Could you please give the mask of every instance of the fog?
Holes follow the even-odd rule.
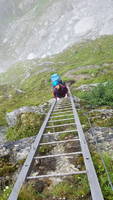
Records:
[[[9,67],[14,63],[22,60],[23,61],[28,59],[41,58],[52,55],[58,53],[62,51],[68,47],[73,44],[78,43],[84,40],[90,39],[94,40],[94,39],[103,35],[108,35],[113,34],[113,1],[111,0],[61,0],[7,0],[0,0],[0,72],[5,70]]]

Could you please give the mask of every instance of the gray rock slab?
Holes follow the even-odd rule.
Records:
[[[34,136],[32,137],[31,137],[23,139],[13,142],[7,142],[1,145],[0,146],[0,157],[10,156],[8,157],[14,162],[20,160],[22,160],[26,158],[30,150],[30,148],[35,139],[35,136]]]
[[[107,152],[113,155],[113,128],[105,127],[93,127],[89,129],[87,133],[89,135],[87,135],[89,139],[89,142],[95,144],[95,138],[96,138],[98,145],[98,146],[102,152]]]

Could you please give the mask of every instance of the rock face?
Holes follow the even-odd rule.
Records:
[[[81,87],[76,88],[76,90],[89,91],[95,87],[96,87],[101,84],[99,83],[95,83],[93,84],[86,84],[79,86]],[[101,82],[102,85],[106,85],[108,83],[106,82],[102,83]]]
[[[10,127],[12,127],[16,125],[17,120],[18,116],[24,113],[34,113],[45,114],[45,107],[47,107],[47,104],[43,104],[45,105],[37,106],[30,106],[32,107],[28,106],[25,106],[15,110],[6,114],[6,119],[9,126]]]
[[[0,157],[3,157],[7,156],[11,158],[10,159],[14,162],[16,161],[25,159],[28,154],[28,153],[30,150],[31,145],[34,141],[35,140],[35,136],[33,137],[31,137],[19,140],[15,142],[7,142],[4,144],[0,145]]]
[[[0,127],[0,144],[4,143],[5,141],[5,134],[7,130],[7,127],[1,126]]]
[[[113,128],[105,127],[94,127],[90,129],[89,128],[88,134],[89,132],[88,137],[89,135],[89,140],[91,143],[95,143],[95,138],[97,141],[98,147],[99,147],[101,151],[110,153],[113,157]]]
[[[60,52],[72,44],[77,43],[83,40],[90,39],[94,39],[99,36],[113,34],[113,0],[102,0],[98,1],[86,0],[82,1],[82,0],[47,0],[48,1],[43,0],[39,1],[33,0],[9,0],[7,3],[6,0],[2,0],[0,3],[0,18],[2,19],[0,25],[0,32],[1,36],[0,43],[1,41],[0,54],[0,64],[1,62],[0,70],[3,71],[3,66],[6,68],[13,63],[19,60],[31,59],[49,56]]]
[[[31,137],[29,138],[24,139],[14,142],[7,142],[4,144],[0,145],[0,185],[1,189],[5,189],[3,188],[7,186],[5,185],[9,185],[15,182],[19,173],[20,169],[21,170],[22,165],[21,161],[22,163],[26,158],[30,150],[31,146],[35,139],[35,137]]]

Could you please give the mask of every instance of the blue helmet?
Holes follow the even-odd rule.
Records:
[[[59,81],[55,80],[57,81],[52,82],[52,86],[54,87],[58,85],[59,85]]]

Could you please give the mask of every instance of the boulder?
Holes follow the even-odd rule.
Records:
[[[35,139],[35,136],[31,137],[23,139],[13,142],[7,142],[1,145],[0,146],[0,158],[9,157],[10,160],[15,163],[16,161],[25,159],[27,156],[30,150],[30,148]]]

